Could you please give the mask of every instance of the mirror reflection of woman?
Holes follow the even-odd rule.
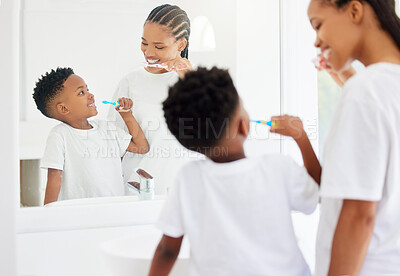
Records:
[[[184,77],[185,73],[193,69],[188,58],[190,28],[190,21],[185,11],[176,6],[166,4],[157,7],[152,10],[145,22],[141,39],[141,50],[145,58],[144,67],[127,75],[121,80],[113,98],[115,100],[122,97],[130,97],[133,101],[132,111],[140,124],[150,144],[150,152],[144,156],[140,156],[133,154],[126,154],[123,160],[124,181],[128,182],[137,181],[136,168],[144,169],[155,178],[155,194],[164,194],[172,182],[177,171],[190,157],[188,151],[181,146],[169,132],[165,123],[162,110],[162,104],[168,93],[168,87],[174,84],[180,77]],[[118,118],[111,109],[107,118],[111,121],[117,120],[123,126]]]

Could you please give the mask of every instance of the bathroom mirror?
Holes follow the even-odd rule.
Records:
[[[32,98],[33,88],[40,75],[56,67],[70,67],[85,80],[97,100],[98,119],[106,118],[109,107],[99,103],[112,97],[121,78],[132,71],[141,67],[144,60],[140,47],[143,24],[150,11],[166,1],[152,0],[21,0],[20,7],[20,154],[21,200],[21,207],[42,206],[48,172],[39,168],[40,160],[43,154],[48,132],[59,122],[45,117],[38,111]],[[189,59],[196,66],[217,66],[229,69],[247,110],[252,118],[263,119],[281,112],[280,88],[280,1],[265,0],[206,0],[202,1],[176,0],[168,3],[178,5],[187,12],[192,22],[196,22],[196,30],[192,30],[193,44],[189,48]],[[263,126],[253,126],[245,149],[248,155],[270,152],[280,152],[280,139],[270,135]],[[207,36],[201,33],[207,30]],[[156,183],[163,180],[157,178]]]

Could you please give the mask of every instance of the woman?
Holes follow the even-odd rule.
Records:
[[[395,12],[395,0],[311,0],[308,11],[311,24],[317,34],[315,46],[328,56],[327,61],[334,71],[339,73],[349,68],[352,61],[359,60],[367,67],[364,71],[356,74],[345,83],[344,90],[333,119],[333,124],[325,144],[324,151],[321,185],[321,216],[317,244],[316,275],[400,275],[400,129],[398,125],[400,118],[400,21]]]
[[[176,6],[166,4],[157,7],[151,11],[144,24],[141,47],[145,60],[145,67],[131,73],[126,76],[121,80],[113,98],[129,97],[133,99],[132,112],[142,128],[150,145],[150,152],[144,156],[127,153],[123,161],[124,180],[128,182],[136,180],[136,168],[143,169],[152,175],[155,179],[156,194],[165,194],[167,188],[174,179],[176,173],[180,167],[189,158],[189,154],[176,140],[169,132],[164,121],[162,110],[162,104],[168,93],[168,87],[172,85],[187,72],[192,69],[191,64],[188,59],[188,53],[190,30],[190,22],[186,12]],[[122,125],[114,110],[109,111],[109,120],[116,120]]]

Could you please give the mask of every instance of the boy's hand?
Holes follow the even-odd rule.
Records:
[[[131,109],[133,105],[133,101],[132,100],[128,98],[122,97],[123,98],[119,98],[118,101],[120,104],[120,106],[117,106],[116,109],[119,112],[129,112]]]
[[[286,115],[282,115],[284,116],[275,116],[270,119],[275,123],[270,127],[270,132],[275,133],[281,134],[282,135],[291,137],[296,140],[301,139],[305,133],[302,122],[298,117]]]

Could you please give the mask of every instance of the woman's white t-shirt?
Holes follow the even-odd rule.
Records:
[[[333,123],[324,147],[322,178],[320,194],[321,198],[321,215],[317,241],[316,264],[316,276],[326,276],[329,268],[331,247],[334,233],[344,199],[371,201],[377,201],[376,219],[372,237],[362,270],[360,275],[400,275],[400,66],[387,63],[379,63],[370,66],[350,79],[346,84],[333,119]]]
[[[310,271],[297,244],[291,217],[291,210],[310,213],[316,208],[318,201],[318,186],[303,167],[298,166],[291,158],[280,155],[265,155],[238,160],[227,163],[215,163],[209,159],[190,162],[183,167],[169,193],[157,225],[166,236],[177,237],[184,235],[188,238],[191,250],[190,276],[225,276],[242,276],[246,275],[259,276],[269,275],[286,276],[309,276]]]
[[[109,122],[97,120],[91,120],[90,122],[92,129],[85,130],[74,128],[65,123],[60,123],[52,129],[48,137],[45,152],[41,162],[41,167],[46,169],[50,168],[53,169],[62,170],[62,182],[58,200],[62,200],[95,197],[114,196],[121,196],[125,195],[126,191],[123,180],[121,158],[125,153],[131,140],[131,136],[122,129],[117,127]]]
[[[145,170],[155,178],[155,190],[156,194],[165,194],[167,189],[173,181],[176,174],[182,165],[191,159],[198,158],[198,154],[189,151],[182,146],[169,131],[166,124],[162,107],[162,102],[167,98],[169,87],[175,84],[179,78],[176,72],[173,71],[161,74],[153,74],[142,68],[127,75],[121,80],[113,97],[114,102],[121,97],[127,97],[132,99],[133,103],[132,112],[142,129],[150,145],[150,151],[146,154],[141,154],[127,153],[123,161],[124,181],[137,181],[136,168],[140,168]],[[114,107],[111,107],[108,118],[109,121],[117,121],[118,126],[125,127],[124,123],[120,117],[115,115]]]

